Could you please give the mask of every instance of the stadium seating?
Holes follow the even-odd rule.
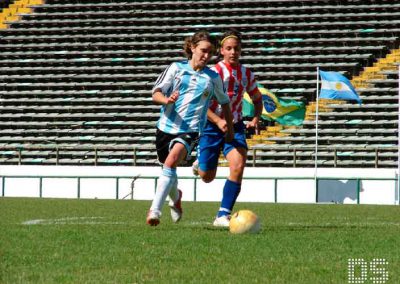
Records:
[[[56,0],[27,0],[0,27],[0,163],[6,164],[131,165],[153,165],[157,162],[154,145],[155,123],[159,115],[159,107],[151,102],[151,88],[158,75],[172,62],[183,59],[182,46],[184,38],[195,31],[204,28],[217,35],[231,27],[240,30],[244,35],[242,61],[255,72],[261,84],[281,97],[305,101],[309,105],[306,119],[302,127],[283,127],[271,136],[267,130],[249,140],[249,166],[290,166],[313,167],[315,154],[315,120],[316,68],[340,72],[352,79],[364,103],[360,105],[349,102],[324,102],[318,120],[318,165],[322,167],[397,167],[397,112],[398,80],[395,66],[399,61],[400,3],[393,0],[361,0],[341,1],[337,0],[169,1],[140,1],[102,0],[98,1]]]

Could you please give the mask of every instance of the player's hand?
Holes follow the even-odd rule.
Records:
[[[257,118],[252,119],[254,120],[249,121],[246,125],[246,129],[253,128],[257,128],[259,121]]]
[[[172,95],[168,97],[167,100],[166,104],[171,104],[176,102],[179,96],[179,92],[177,91],[175,91],[175,92],[171,94]]]
[[[227,124],[226,120],[222,119],[220,119],[217,123],[218,128],[224,133],[226,133],[228,130]]]

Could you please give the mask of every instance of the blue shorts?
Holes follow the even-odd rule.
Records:
[[[229,143],[225,143],[225,136],[223,132],[218,128],[218,126],[208,121],[200,137],[199,141],[197,158],[199,163],[199,170],[206,171],[216,169],[218,165],[218,161],[221,150],[225,157],[229,152],[235,148],[241,148],[248,149],[246,139],[245,126],[243,122],[239,122],[234,124],[234,139]]]

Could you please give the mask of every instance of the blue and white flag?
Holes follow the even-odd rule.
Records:
[[[341,74],[337,72],[328,72],[320,71],[321,83],[320,98],[332,99],[345,100],[356,100],[361,105],[361,100],[356,91],[349,80]]]

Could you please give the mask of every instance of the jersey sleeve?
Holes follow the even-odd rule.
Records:
[[[173,63],[167,67],[164,71],[165,72],[161,73],[156,81],[152,90],[153,94],[157,89],[161,89],[161,91],[165,96],[169,96],[172,92],[173,88],[175,75],[177,70],[177,66],[176,63]]]
[[[214,89],[214,93],[215,97],[219,104],[223,105],[224,104],[230,103],[230,101],[229,97],[226,92],[224,85],[220,76],[216,73],[216,75],[213,80]]]

